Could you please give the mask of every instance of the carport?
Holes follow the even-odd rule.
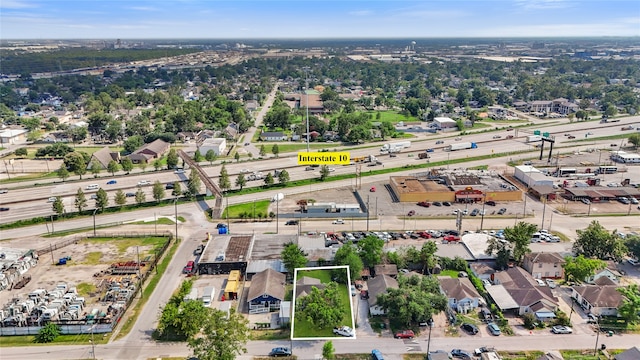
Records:
[[[494,285],[486,289],[489,294],[496,305],[502,312],[509,310],[516,310],[520,308],[518,304],[504,287],[503,285]]]

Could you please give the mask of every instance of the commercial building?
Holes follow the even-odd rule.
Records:
[[[216,156],[220,156],[224,154],[227,146],[225,138],[206,138],[199,147],[200,154],[204,156],[211,149],[216,155]]]
[[[622,151],[611,152],[610,159],[613,161],[620,163],[640,163],[640,154],[634,153],[629,153]]]
[[[527,165],[515,166],[514,177],[520,181],[529,188],[536,186],[553,186],[553,179],[546,175],[536,168],[532,166]]]
[[[400,202],[441,201],[468,203],[487,201],[518,201],[522,199],[522,191],[508,180],[493,172],[483,171],[477,171],[457,170],[449,172],[440,172],[433,169],[431,172],[405,176],[390,176],[390,187]]]

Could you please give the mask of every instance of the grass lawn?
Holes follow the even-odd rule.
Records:
[[[299,314],[296,314],[294,327],[294,338],[321,337],[340,337],[333,334],[331,326],[324,329],[319,329],[312,324],[305,318]],[[338,284],[339,294],[339,302],[343,311],[343,317],[341,323],[335,325],[346,325],[351,327],[353,317],[351,313],[350,302],[351,301],[350,290],[346,284]],[[310,270],[298,271],[297,276],[298,279],[304,276],[310,277],[318,279],[323,283],[330,283],[332,270],[325,269],[327,270]]]
[[[417,122],[421,121],[417,118],[412,116],[406,116],[399,113],[395,111],[368,111],[367,113],[372,115],[371,118],[373,122],[380,121],[389,121],[393,123],[396,123],[400,121],[411,122]],[[377,119],[377,114],[380,113],[380,119]]]
[[[448,276],[452,278],[457,278],[458,276],[458,271],[454,270],[444,270],[437,276]]]
[[[228,213],[228,218],[240,218],[240,214],[245,213],[250,214],[250,218],[257,218],[257,214],[261,213],[267,215],[268,215],[268,207],[271,201],[267,200],[261,200],[254,202],[232,205],[225,209],[221,217],[222,218],[226,218]]]
[[[96,291],[96,285],[89,283],[83,282],[76,285],[77,293],[81,296],[87,297],[91,293]]]
[[[156,220],[146,221],[141,221],[133,223],[135,224],[153,224],[155,223],[161,225],[173,225],[174,223],[175,222],[170,219],[165,217],[161,217]]]
[[[149,252],[153,254],[153,250],[162,246],[166,241],[166,237],[146,237],[144,238],[89,238],[81,242],[84,243],[108,243],[116,245],[119,253],[124,254],[128,248],[139,246],[147,246],[151,245],[154,248]]]
[[[544,354],[544,352],[540,351],[534,351],[512,352],[506,352],[498,351],[499,355],[504,359],[515,360],[523,360],[536,359]]]
[[[278,148],[280,153],[296,152],[306,150],[306,142],[300,142],[298,143],[278,143]],[[309,149],[316,150],[332,148],[336,148],[336,152],[337,150],[343,151],[335,147],[341,146],[341,143],[310,143]],[[272,154],[271,150],[274,143],[265,143],[265,149],[268,156]],[[261,147],[256,144],[258,149]],[[258,156],[255,153],[254,156]]]

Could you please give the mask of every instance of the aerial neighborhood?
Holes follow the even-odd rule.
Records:
[[[319,40],[306,43],[196,41],[193,45],[147,41],[2,41],[0,120],[0,335],[2,359],[20,359],[36,343],[44,349],[69,348],[59,359],[263,359],[271,356],[292,359],[640,359],[640,96],[640,52],[635,39],[570,41],[516,38],[504,41],[475,39],[451,42],[402,40],[342,42]],[[298,153],[323,159],[344,156],[343,162],[298,163]]]

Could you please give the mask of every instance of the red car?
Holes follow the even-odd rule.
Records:
[[[411,330],[405,330],[397,332],[394,336],[395,338],[408,339],[413,339],[415,336],[414,332]]]
[[[431,206],[431,203],[427,202],[418,202],[417,205],[423,207],[427,207],[427,208]]]
[[[421,237],[426,239],[430,239],[432,237],[431,234],[430,234],[426,232],[422,231],[417,234]]]
[[[460,240],[460,238],[459,236],[451,235],[447,235],[442,239],[446,242],[455,242]]]

